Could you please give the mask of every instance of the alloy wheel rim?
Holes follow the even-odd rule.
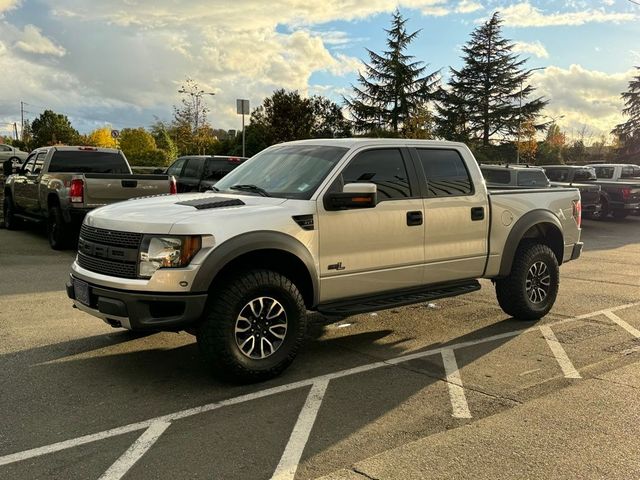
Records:
[[[241,353],[248,358],[260,360],[270,357],[282,346],[287,333],[288,324],[286,311],[279,301],[271,297],[258,297],[248,302],[241,310],[235,322],[234,334],[236,343]]]
[[[541,303],[547,298],[551,283],[551,275],[546,263],[537,260],[530,268],[527,274],[525,285],[527,295],[530,301],[535,304]]]

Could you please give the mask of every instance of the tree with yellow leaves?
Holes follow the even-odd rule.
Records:
[[[89,145],[97,147],[110,148],[117,148],[117,141],[111,135],[111,128],[107,127],[103,127],[95,130],[90,133],[87,138]]]

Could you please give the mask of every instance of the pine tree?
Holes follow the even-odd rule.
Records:
[[[618,125],[613,129],[612,133],[618,137],[621,145],[620,152],[624,155],[628,155],[640,153],[640,67],[636,67],[639,71],[638,75],[631,80],[627,91],[621,94],[622,98],[625,102],[625,106],[622,111],[624,115],[629,117],[627,121]]]
[[[357,131],[368,132],[379,130],[390,130],[395,134],[401,131],[413,114],[420,110],[431,97],[439,81],[439,71],[424,75],[427,66],[422,61],[415,61],[414,57],[405,53],[406,49],[420,32],[407,33],[405,25],[407,21],[397,9],[393,14],[392,27],[387,31],[387,49],[381,55],[367,49],[371,63],[365,63],[365,74],[360,73],[358,79],[359,87],[353,86],[354,94],[352,98],[345,98],[346,104],[354,118],[354,125]]]
[[[501,20],[497,11],[488,21],[472,32],[471,38],[463,48],[464,66],[458,70],[451,68],[450,89],[440,91],[438,131],[441,136],[449,134],[458,139],[479,139],[484,146],[488,146],[495,135],[502,138],[517,136],[521,127],[525,122],[534,120],[538,113],[547,103],[542,97],[519,104],[534,92],[534,87],[525,84],[532,72],[522,69],[527,59],[521,59],[512,52],[513,44],[510,40],[503,38],[501,31]]]

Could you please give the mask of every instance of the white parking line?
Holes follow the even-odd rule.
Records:
[[[311,378],[224,400],[214,402],[197,407],[187,409],[119,427],[15,453],[0,457],[0,466],[14,463],[67,449],[139,430],[147,429],[156,422],[168,422],[193,416],[223,407],[237,404],[277,394],[312,385],[319,382],[326,381],[394,365],[432,355],[439,354],[448,349],[455,350],[507,338],[518,336],[525,333],[536,332],[541,328],[537,326],[467,341],[401,356]],[[564,319],[550,324],[552,326],[592,317],[640,305],[640,301]]]
[[[302,454],[307,443],[327,388],[329,381],[325,380],[314,383],[307,397],[305,404],[300,413],[284,452],[272,477],[273,480],[293,480],[295,476]]]
[[[453,349],[444,349],[441,353],[443,361],[452,409],[452,416],[455,418],[472,418],[469,409],[456,359]]]
[[[151,424],[149,427],[127,450],[98,480],[120,480],[131,468],[153,445],[171,424],[167,422],[158,421]]]
[[[640,338],[640,331],[622,319],[611,311],[606,311],[608,312],[604,312],[604,315],[624,329],[636,338]]]
[[[539,328],[548,344],[566,378],[573,378],[577,379],[582,378],[573,365],[566,352],[549,326],[540,326]]]

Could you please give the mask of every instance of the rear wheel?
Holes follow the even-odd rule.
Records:
[[[266,270],[251,270],[230,278],[219,291],[215,291],[210,298],[202,321],[197,330],[197,341],[206,364],[225,375],[244,382],[262,381],[276,376],[289,366],[294,359],[301,344],[306,330],[306,308],[301,295],[294,283],[279,273]]]
[[[610,212],[608,202],[605,198],[601,198],[601,209],[598,211],[591,214],[590,218],[594,220],[602,220],[606,219]]]
[[[6,194],[3,201],[3,211],[4,225],[6,229],[11,230],[17,230],[20,226],[20,221],[15,215],[15,206],[12,198],[10,194]]]
[[[47,228],[47,234],[50,246],[55,250],[63,250],[69,246],[69,234],[67,230],[67,226],[60,208],[58,205],[53,205],[48,209]]]
[[[500,305],[504,312],[517,319],[526,320],[536,320],[547,314],[551,309],[556,300],[559,284],[559,268],[555,254],[548,246],[530,241],[524,241],[517,249],[511,272],[508,277],[497,280],[495,285],[497,298]]]

